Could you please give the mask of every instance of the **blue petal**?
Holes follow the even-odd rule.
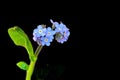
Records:
[[[33,33],[37,33],[38,31],[38,29],[34,29],[33,32]]]
[[[47,46],[50,46],[50,43],[46,43]]]
[[[49,27],[46,29],[49,31],[51,31],[51,28]]]
[[[42,27],[41,25],[38,25],[38,28],[39,30],[43,28]]]

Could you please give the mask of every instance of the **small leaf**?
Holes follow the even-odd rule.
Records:
[[[13,41],[15,44],[15,45],[24,47],[27,51],[29,55],[30,60],[34,61],[35,57],[32,45],[28,37],[24,31],[20,28],[18,26],[14,26],[14,27],[8,29],[8,33],[10,37]]]
[[[19,68],[23,70],[27,70],[29,66],[28,65],[28,64],[23,61],[21,61],[16,64]]]

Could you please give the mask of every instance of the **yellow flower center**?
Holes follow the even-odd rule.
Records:
[[[46,42],[48,42],[48,39],[46,38],[43,40]]]
[[[51,35],[50,31],[49,33],[48,31],[48,35]]]
[[[42,32],[42,30],[39,30],[40,35]]]

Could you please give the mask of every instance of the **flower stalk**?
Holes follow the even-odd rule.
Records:
[[[26,73],[26,79],[24,80],[31,80],[31,79],[35,66],[38,56],[41,51],[43,46],[39,45],[36,50],[35,53],[36,59],[34,61],[30,61],[29,67]]]

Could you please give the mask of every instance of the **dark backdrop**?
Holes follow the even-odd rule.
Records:
[[[68,41],[63,44],[60,44],[55,41],[53,41],[49,47],[45,46],[42,50],[36,65],[37,67],[38,68],[42,66],[44,67],[45,64],[49,64],[51,68],[51,73],[46,80],[66,80],[71,79],[75,80],[76,79],[89,78],[94,78],[94,76],[98,76],[98,74],[97,73],[101,70],[97,67],[100,66],[96,64],[99,62],[95,61],[99,58],[99,55],[95,53],[98,51],[95,48],[93,49],[97,43],[95,44],[92,43],[95,42],[96,42],[91,33],[92,33],[91,28],[94,28],[89,26],[96,26],[97,23],[95,15],[94,15],[90,13],[88,14],[89,11],[86,11],[86,13],[83,9],[80,14],[76,15],[75,13],[70,15],[67,14],[55,15],[36,14],[30,15],[25,14],[21,15],[12,15],[0,16],[0,50],[1,50],[0,54],[2,54],[1,57],[1,64],[2,68],[0,69],[4,72],[2,74],[7,76],[8,75],[12,75],[8,78],[18,80],[24,80],[25,76],[25,71],[19,69],[16,65],[17,62],[23,60],[29,63],[29,61],[27,53],[25,49],[24,48],[15,46],[11,39],[10,38],[7,32],[8,28],[15,26],[15,25],[18,26],[24,30],[29,37],[33,45],[34,49],[35,50],[37,46],[37,43],[32,40],[33,34],[32,36],[33,30],[33,29],[37,27],[37,25],[44,24],[48,25],[46,26],[51,26],[50,19],[53,19],[53,21],[58,21],[56,22],[62,21],[70,30],[70,36],[68,40]],[[61,66],[64,68],[64,72],[62,74],[59,78],[56,77],[55,68],[56,65]],[[9,77],[5,77],[3,78],[7,78]],[[34,74],[33,77],[35,77]]]

